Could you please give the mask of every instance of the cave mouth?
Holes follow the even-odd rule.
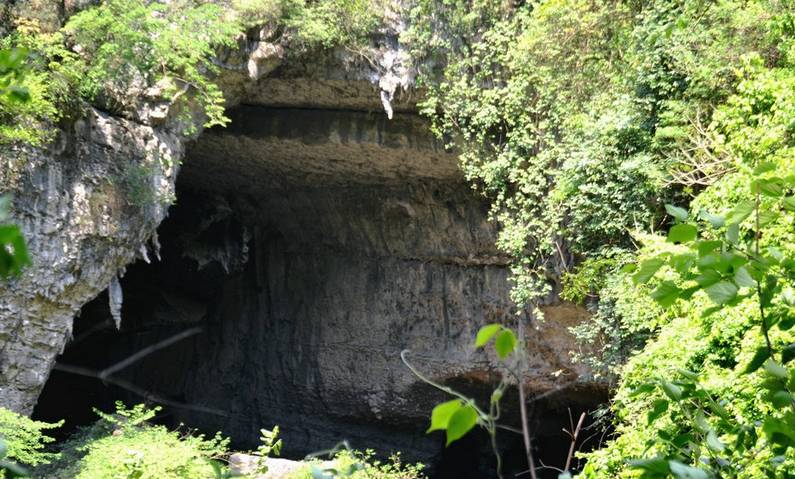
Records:
[[[158,230],[159,248],[129,267],[121,280],[124,297],[121,329],[116,331],[104,293],[83,307],[75,323],[74,334],[45,387],[33,416],[43,420],[67,419],[62,435],[96,419],[92,409],[112,410],[115,399],[131,404],[147,401],[166,405],[159,421],[171,426],[183,423],[209,435],[221,430],[240,449],[256,448],[260,428],[280,425],[287,457],[298,459],[346,440],[356,449],[372,448],[383,454],[400,451],[405,459],[429,464],[432,478],[485,478],[495,469],[488,437],[476,433],[445,449],[441,434],[425,435],[431,408],[447,397],[415,379],[400,361],[399,351],[410,348],[433,377],[447,378],[464,392],[488,399],[488,383],[476,379],[489,369],[488,358],[473,356],[469,342],[480,325],[513,317],[505,261],[494,248],[494,228],[487,219],[487,206],[472,194],[455,167],[455,159],[418,131],[418,118],[399,114],[394,122],[362,112],[283,110],[244,106],[233,111],[231,128],[206,132],[189,149],[177,185],[177,201]],[[568,387],[533,403],[532,421],[538,453],[545,463],[560,466],[568,451],[569,415],[593,409],[607,398],[601,388]],[[525,469],[521,436],[509,432],[500,437],[507,477]],[[105,381],[74,371],[99,372],[137,356]],[[518,423],[517,403],[508,399],[504,412],[509,423]],[[542,471],[542,477],[558,477],[553,469]]]

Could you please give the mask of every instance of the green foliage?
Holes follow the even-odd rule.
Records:
[[[128,410],[122,403],[117,403],[117,410],[112,414],[97,412],[101,419],[96,424],[63,446],[61,461],[35,471],[37,477],[73,479],[136,479],[157,478],[190,479],[200,477],[216,477],[216,471],[223,472],[226,468],[214,463],[227,455],[229,441],[219,435],[209,438],[169,430],[162,426],[152,425],[148,423],[158,412],[159,408],[150,409],[140,404]]]
[[[34,466],[50,462],[59,456],[44,449],[51,443],[55,440],[46,435],[46,431],[59,428],[63,422],[52,424],[33,420],[0,407],[0,438],[5,444],[3,457],[26,466]]]
[[[165,3],[136,0],[106,0],[100,6],[86,10],[71,18],[63,30],[77,46],[87,67],[79,86],[81,95],[90,100],[99,101],[112,111],[125,112],[131,91],[157,85],[172,103],[190,91],[206,115],[205,126],[224,125],[229,122],[224,113],[224,98],[219,88],[208,77],[219,70],[211,60],[218,46],[234,47],[234,35],[241,30],[237,23],[225,19],[222,6],[196,0],[182,0]]]
[[[279,456],[283,444],[281,439],[278,439],[279,431],[279,427],[275,426],[272,430],[262,429],[260,431],[260,439],[261,445],[257,448],[257,453],[260,457],[257,469],[257,473],[264,474],[268,471],[266,459],[271,456]]]
[[[6,50],[0,50],[0,97],[4,98],[9,101],[20,102],[25,102],[29,100],[30,96],[28,90],[22,84],[25,72],[24,63],[27,57],[27,51],[20,49],[10,49]]]
[[[393,455],[386,461],[376,460],[374,451],[368,450],[363,452],[344,449],[335,454],[333,461],[334,467],[324,469],[316,465],[309,465],[289,475],[289,479],[340,479],[344,478],[355,479],[421,479],[425,477],[422,472],[425,467],[421,464],[404,464],[399,453]]]
[[[385,9],[384,3],[378,0],[298,0],[287,9],[289,14],[284,21],[285,25],[292,29],[295,41],[306,48],[328,48],[340,45],[352,48],[360,46],[369,35],[375,32],[377,28],[383,20]]]

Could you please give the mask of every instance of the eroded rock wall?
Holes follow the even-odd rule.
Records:
[[[434,380],[455,385],[473,394],[485,394],[497,377],[496,359],[471,345],[478,328],[492,322],[512,324],[525,319],[510,302],[507,260],[494,246],[496,227],[487,217],[488,205],[471,190],[457,169],[455,156],[440,147],[417,116],[397,113],[392,121],[366,112],[275,108],[249,105],[231,112],[235,122],[228,129],[208,131],[188,148],[178,185],[178,202],[160,230],[162,261],[132,266],[121,284],[125,292],[122,332],[98,336],[97,343],[107,346],[106,356],[84,365],[99,370],[189,328],[199,327],[203,332],[150,356],[119,374],[124,380],[155,395],[180,401],[185,407],[171,409],[176,419],[209,432],[222,430],[249,448],[255,445],[260,427],[281,426],[289,454],[296,456],[330,447],[344,439],[359,447],[378,447],[381,451],[402,450],[415,459],[429,459],[440,450],[437,438],[423,434],[431,408],[446,397],[417,379],[401,361],[400,352],[406,348],[413,364]],[[597,396],[583,369],[570,363],[569,353],[576,345],[566,329],[587,316],[581,309],[560,305],[548,307],[546,323],[529,325],[527,385],[534,396],[561,390],[570,406],[593,405]],[[515,414],[515,399],[505,415],[510,423]]]
[[[48,150],[15,150],[15,156],[4,157],[0,184],[15,186],[14,217],[23,229],[33,262],[20,278],[3,284],[0,288],[0,406],[30,414],[55,360],[71,336],[74,313],[122,274],[126,265],[143,254],[149,240],[164,217],[173,196],[177,170],[176,163],[183,153],[182,139],[175,134],[89,110],[86,117],[65,130]]]

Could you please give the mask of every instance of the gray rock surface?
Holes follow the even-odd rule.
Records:
[[[123,275],[125,266],[136,258],[164,217],[174,192],[177,170],[176,163],[183,155],[183,144],[178,135],[90,110],[84,119],[75,123],[70,131],[65,131],[50,150],[15,151],[19,156],[14,159],[6,157],[8,167],[0,175],[0,185],[15,184],[14,219],[22,226],[34,264],[19,278],[0,286],[0,406],[27,413],[31,412],[37,396],[48,376],[57,354],[62,351],[71,334],[73,319],[80,307],[107,287],[117,275]]]

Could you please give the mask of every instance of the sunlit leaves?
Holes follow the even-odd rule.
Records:
[[[468,405],[464,405],[456,411],[452,415],[447,426],[447,434],[446,445],[448,446],[453,442],[461,438],[473,428],[477,424],[478,414],[472,406]]]
[[[695,226],[688,224],[677,224],[670,229],[667,240],[673,243],[686,243],[695,240],[697,235],[698,230]]]
[[[643,284],[648,282],[662,266],[665,262],[665,258],[660,257],[644,260],[633,277],[633,281],[637,284]]]
[[[720,281],[716,283],[705,287],[704,290],[713,302],[718,305],[722,305],[731,301],[734,300],[737,295],[738,289],[736,285],[728,281]]]
[[[687,210],[677,206],[666,204],[665,207],[667,213],[672,216],[679,221],[683,222],[687,220],[689,215]]]
[[[516,350],[517,339],[513,331],[499,324],[491,324],[482,327],[477,334],[475,344],[476,347],[482,347],[489,343],[490,340],[496,336],[494,343],[495,350],[499,358],[503,360]]]
[[[491,324],[481,328],[478,332],[476,337],[475,346],[478,347],[482,347],[486,345],[502,328],[502,326],[498,324]]]
[[[446,430],[446,444],[449,445],[456,440],[461,438],[477,424],[478,414],[476,410],[469,404],[464,403],[461,399],[455,399],[438,405],[433,409],[431,417],[431,425],[427,431]]]
[[[739,224],[749,216],[754,210],[755,206],[753,202],[749,201],[745,201],[736,205],[726,216],[725,220],[727,224]]]
[[[499,335],[495,341],[495,349],[500,359],[504,359],[514,351],[517,342],[513,331],[505,328]]]
[[[449,401],[436,405],[432,411],[431,418],[431,424],[429,428],[426,432],[430,432],[438,430],[446,430],[452,415],[463,406],[463,402],[459,399]]]

